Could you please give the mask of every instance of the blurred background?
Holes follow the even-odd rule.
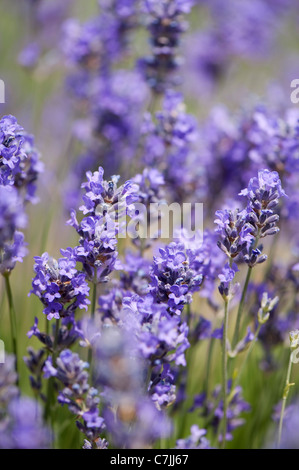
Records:
[[[68,21],[73,17],[83,24],[100,14],[97,0],[1,0],[0,31],[0,78],[5,82],[5,103],[0,105],[1,115],[12,114],[25,129],[35,137],[35,144],[41,154],[45,169],[39,180],[37,194],[40,202],[27,208],[29,221],[25,234],[29,252],[23,263],[18,265],[11,277],[15,300],[21,356],[25,355],[29,344],[34,345],[34,341],[25,335],[41,311],[40,301],[33,296],[27,297],[30,290],[33,273],[33,257],[47,251],[58,258],[60,248],[75,245],[77,236],[67,224],[71,204],[77,201],[70,196],[78,183],[72,176],[80,155],[86,151],[86,136],[89,132],[88,111],[74,82],[79,65],[72,57],[75,46],[67,36],[71,30]],[[226,133],[234,129],[234,119],[258,105],[266,105],[269,109],[298,111],[299,105],[290,103],[291,81],[299,76],[299,4],[294,0],[209,2],[198,0],[186,20],[189,24],[178,48],[180,59],[180,80],[176,88],[183,94],[187,112],[193,114],[203,135],[208,121],[220,117]],[[250,362],[249,370],[242,380],[246,400],[251,403],[252,413],[247,425],[236,430],[232,447],[261,447],[264,443],[264,437],[271,428],[269,424],[274,404],[279,401],[285,373],[285,367],[264,381],[266,372],[255,367],[261,351],[257,350]],[[114,62],[113,69],[134,70],[138,60],[149,53],[150,49],[146,15],[141,15],[137,25],[130,31],[126,54]],[[137,102],[140,116],[147,111],[159,111],[163,99],[158,95],[154,101],[149,87],[141,79],[121,93],[133,93],[133,103]],[[0,337],[5,341],[6,349],[11,351],[7,303],[3,286],[0,282]],[[68,427],[68,411],[62,410],[66,417],[65,426],[60,429],[60,445],[67,448],[78,443],[78,432]],[[120,153],[118,170],[122,181],[135,175],[135,166],[122,163]],[[23,363],[20,373],[21,388],[25,394],[32,394],[25,365]],[[287,362],[288,351],[278,349],[274,354],[283,365]],[[205,345],[199,345],[197,363],[204,361],[206,352]],[[214,204],[210,204],[211,210],[206,219],[206,226],[212,226],[214,216]],[[220,368],[215,360],[215,376],[220,378]],[[196,393],[197,383],[190,383],[190,392]],[[105,159],[98,157],[96,166],[105,165]],[[186,430],[193,422],[191,417],[187,416]],[[204,165],[198,150],[198,165]],[[123,84],[117,82],[115,86],[121,88]],[[280,257],[291,257],[287,252]],[[79,169],[78,180],[83,172]],[[209,194],[211,201],[216,196]],[[205,144],[199,141],[199,148]],[[196,370],[199,364],[191,366]]]

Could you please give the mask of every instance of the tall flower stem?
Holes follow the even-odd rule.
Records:
[[[277,445],[278,449],[280,447],[282,432],[283,422],[286,403],[290,388],[294,385],[294,383],[290,383],[290,379],[292,368],[292,350],[289,359],[287,374],[285,386],[283,394],[282,405],[280,416]]]
[[[95,268],[94,278],[93,287],[92,297],[91,306],[91,318],[94,319],[95,315],[96,306],[97,294],[97,268]],[[91,366],[92,362],[92,351],[91,344],[88,353],[88,360],[90,367],[90,372],[91,370],[90,377],[92,381],[92,370]]]
[[[234,395],[234,391],[236,387],[239,383],[243,372],[253,349],[260,331],[262,325],[260,323],[256,331],[253,339],[247,351],[246,357],[245,358],[240,368],[237,376],[233,382],[230,395],[229,394],[228,400],[228,404],[233,399]]]
[[[213,353],[215,342],[215,338],[210,338],[210,340],[208,350],[208,356],[207,361],[206,374],[204,386],[204,391],[206,394],[207,397],[209,393],[209,381],[211,370],[211,368]]]
[[[228,327],[228,322],[229,300],[225,299],[224,322],[223,330],[222,347],[222,383],[223,405],[223,427],[222,446],[223,450],[225,447],[226,438],[227,424],[227,352],[226,347]]]
[[[248,269],[243,289],[241,298],[238,309],[237,316],[236,324],[232,343],[233,347],[236,345],[239,339],[241,319],[245,301],[246,296],[249,283],[251,277],[252,269],[251,267],[248,267]]]
[[[232,345],[234,348],[239,339],[241,319],[245,301],[246,296],[249,283],[251,276],[252,270],[253,268],[249,266],[248,269],[243,289],[241,298],[238,309],[235,329],[233,337]],[[260,238],[260,230],[259,230],[254,243],[254,248],[258,247],[258,243]]]
[[[60,319],[57,319],[56,321],[55,330],[55,334],[53,350],[52,358],[53,360],[53,366],[56,366],[56,361],[58,354],[58,350],[57,350],[59,335],[60,323]]]
[[[54,377],[51,377],[48,382],[47,397],[46,405],[45,410],[44,416],[45,420],[49,420],[50,412],[51,408],[55,401],[54,386]],[[58,347],[57,349],[59,336],[60,323],[60,319],[56,319],[55,330],[55,334],[52,355],[52,363],[55,368],[56,364],[56,360],[58,355]],[[52,430],[53,428],[53,418],[52,420]]]
[[[5,282],[5,286],[8,300],[9,308],[9,312],[11,331],[11,336],[12,342],[13,352],[15,356],[15,364],[16,372],[18,377],[17,379],[17,383],[19,382],[18,369],[18,357],[17,338],[16,315],[13,301],[13,297],[10,282],[10,273],[6,273],[2,276],[4,276]]]

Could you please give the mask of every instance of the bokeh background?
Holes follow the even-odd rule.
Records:
[[[35,316],[41,316],[41,305],[34,296],[28,297],[33,273],[33,257],[47,251],[58,258],[60,248],[75,245],[77,235],[66,223],[69,208],[66,202],[66,188],[70,183],[69,176],[72,166],[84,148],[84,144],[77,139],[74,130],[84,113],[70,89],[67,81],[73,69],[65,55],[63,26],[68,18],[78,18],[82,23],[98,14],[97,0],[82,1],[78,0],[1,0],[0,29],[0,77],[6,85],[6,103],[0,105],[1,115],[13,114],[24,128],[35,136],[35,142],[46,168],[38,183],[39,204],[28,206],[29,223],[25,234],[29,252],[23,263],[17,265],[11,279],[17,315],[19,348],[21,356],[25,355],[27,346],[35,344],[35,340],[27,338],[26,333],[32,325]],[[298,40],[299,6],[295,2],[273,1],[273,16],[254,9],[246,13],[238,4],[251,2],[214,2],[214,12],[208,1],[198,1],[188,18],[189,28],[183,36],[179,49],[182,62],[180,73],[182,79],[177,88],[183,93],[187,111],[195,116],[202,131],[215,110],[225,108],[235,117],[258,104],[266,104],[269,109],[292,108],[295,113],[299,106],[290,102],[290,81],[299,77],[299,44]],[[251,405],[251,412],[246,414],[246,424],[235,431],[233,441],[228,445],[234,448],[259,448],[267,445],[267,440],[274,428],[272,419],[273,407],[280,400],[289,350],[280,344],[273,353],[280,367],[273,374],[257,367],[264,353],[258,346],[251,357],[247,372],[242,377],[243,396]],[[145,21],[131,32],[129,54],[114,66],[117,68],[133,69],[137,60],[150,51]],[[200,342],[190,365],[190,380],[187,387],[190,396],[199,392],[198,384],[205,379],[205,363],[207,355],[207,343]],[[79,447],[80,437],[67,410],[61,408],[58,412],[62,417],[58,440],[60,448]],[[4,287],[4,283],[0,282],[0,336],[5,342],[7,351],[11,351],[8,310]],[[160,109],[162,100],[158,98],[153,105],[149,89],[145,91],[141,112]],[[24,394],[32,395],[26,368],[22,363],[20,371],[20,385]],[[220,349],[217,345],[211,377],[214,383],[220,382]],[[208,304],[197,302],[192,308],[209,316]],[[279,254],[284,261],[292,256],[281,240]],[[221,36],[221,28],[225,22],[232,26],[225,41]],[[194,415],[186,414],[184,435],[194,422]],[[206,215],[205,226],[212,226],[214,216],[212,211]],[[299,391],[299,381],[292,391],[294,397]],[[127,169],[127,176],[133,176],[134,166]],[[298,367],[294,367],[294,375],[299,376]],[[209,194],[210,201],[216,198],[215,194]],[[201,156],[199,152],[197,164],[201,165]],[[258,2],[266,7],[268,1]],[[182,422],[175,424],[181,430]],[[141,89],[146,85],[140,82]]]

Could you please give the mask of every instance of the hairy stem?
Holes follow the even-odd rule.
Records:
[[[95,268],[94,278],[93,289],[91,307],[91,318],[94,319],[95,315],[96,308],[97,292],[97,268]],[[90,367],[90,378],[92,381],[92,366],[91,368],[92,360],[92,351],[91,344],[88,351],[88,360]]]
[[[235,329],[233,337],[232,346],[235,347],[239,339],[240,330],[240,326],[243,309],[247,291],[252,271],[252,267],[248,267],[248,269],[243,289],[241,298],[238,309]]]
[[[290,379],[292,367],[292,351],[289,358],[289,360],[287,374],[284,391],[283,393],[282,406],[280,416],[277,445],[278,449],[280,447],[282,432],[283,422],[286,403],[290,388],[290,387],[295,384],[290,383]]]
[[[19,381],[18,368],[18,359],[17,336],[16,315],[13,301],[13,297],[10,282],[10,273],[6,273],[2,276],[4,276],[5,282],[5,286],[8,300],[9,308],[9,312],[11,331],[11,335],[13,352],[15,357],[15,367],[17,375],[17,385]]]
[[[228,405],[227,398],[227,354],[226,347],[228,327],[228,320],[229,300],[227,299],[225,300],[224,323],[223,329],[222,348],[222,383],[223,405],[223,429],[222,444],[222,448],[225,449],[226,436],[227,426],[227,403]]]
[[[204,391],[206,394],[206,396],[208,396],[209,390],[209,381],[211,369],[211,365],[212,361],[213,353],[215,342],[215,338],[210,338],[210,341],[208,351],[207,365],[206,370],[206,374],[204,386]]]
[[[234,391],[238,384],[239,384],[242,374],[245,369],[245,365],[246,365],[256,342],[256,340],[258,336],[262,325],[260,323],[256,331],[253,339],[247,351],[246,357],[245,358],[241,366],[237,376],[233,382],[230,395],[229,394],[228,400],[228,404],[233,399],[234,395]]]

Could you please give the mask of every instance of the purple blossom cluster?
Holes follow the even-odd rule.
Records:
[[[105,282],[109,274],[115,269],[117,269],[117,249],[116,251],[117,240],[116,236],[124,229],[124,219],[134,211],[134,203],[138,198],[138,186],[131,181],[127,181],[124,185],[117,186],[119,176],[113,176],[109,182],[103,179],[104,170],[100,166],[97,172],[92,173],[88,171],[87,175],[88,181],[81,184],[85,192],[83,196],[83,205],[79,208],[85,216],[78,224],[75,211],[71,211],[71,218],[68,223],[75,228],[80,237],[78,246],[71,251],[72,256],[75,261],[82,263],[83,269],[89,280],[100,282]]]
[[[171,315],[180,315],[185,305],[191,302],[193,293],[199,289],[202,283],[203,275],[199,270],[192,269],[193,260],[191,250],[185,252],[185,248],[183,244],[173,242],[169,245],[159,250],[160,256],[154,257],[154,261],[151,273],[151,292],[155,299],[160,303],[165,303]]]
[[[298,183],[297,158],[298,148],[298,113],[294,108],[280,111],[271,110],[264,106],[257,106],[241,114],[232,114],[222,107],[214,108],[206,123],[202,127],[201,136],[202,148],[201,153],[204,161],[205,183],[208,195],[212,191],[215,196],[212,201],[207,199],[210,210],[214,209],[221,204],[223,200],[231,200],[245,187],[250,179],[255,177],[258,172],[265,168],[272,172],[277,172],[287,194],[292,194],[292,198],[285,200],[282,216],[291,220],[296,217],[298,196],[296,187]]]
[[[120,0],[103,1],[99,2],[101,14],[82,25],[76,19],[70,19],[65,23],[62,47],[67,62],[70,66],[70,74],[67,81],[68,89],[72,92],[78,112],[78,119],[74,126],[74,136],[83,143],[84,153],[79,157],[66,181],[67,193],[67,209],[77,204],[79,187],[86,171],[90,169],[95,170],[101,163],[110,174],[120,173],[128,175],[126,164],[134,160],[138,146],[140,129],[137,124],[141,118],[144,104],[147,99],[147,88],[138,71],[125,70],[115,67],[128,52],[131,32],[137,27],[138,20],[139,2],[135,0],[124,1]],[[122,166],[119,158],[122,153]]]
[[[27,224],[27,219],[24,206],[25,202],[36,202],[35,192],[36,190],[36,181],[40,172],[43,170],[43,165],[39,158],[39,154],[35,148],[33,136],[29,135],[17,122],[16,118],[11,115],[6,115],[0,121],[0,271],[3,275],[11,272],[17,261],[22,261],[27,252],[25,247],[24,234],[18,229],[24,229]]]
[[[180,64],[180,59],[176,56],[182,33],[186,31],[188,24],[184,19],[184,15],[190,13],[191,9],[194,4],[194,0],[179,1],[181,0],[143,0],[143,8],[148,20],[148,24],[147,28],[150,34],[151,55],[139,60],[139,67],[142,71],[150,87],[158,94],[163,93],[172,86],[178,84],[179,78],[175,73]]]
[[[10,186],[0,186],[0,270],[1,274],[9,273],[14,268],[17,261],[22,262],[23,258],[27,253],[27,249],[25,248],[24,235],[19,229],[23,229],[27,223],[27,218],[24,211],[22,200],[14,187]]]
[[[193,405],[190,411],[200,410],[200,415],[204,417],[210,425],[220,441],[224,438],[219,429],[223,415],[223,402],[221,398],[221,386],[216,386],[212,393],[211,398],[207,397],[205,393],[195,396]],[[226,439],[228,441],[232,440],[233,436],[232,432],[237,428],[243,425],[245,421],[242,415],[245,412],[249,412],[251,409],[250,405],[242,398],[242,387],[236,387],[232,398],[230,401],[227,413],[227,419],[228,421]],[[228,393],[230,393],[232,389],[232,383],[231,379],[228,383]]]
[[[35,257],[35,263],[34,268],[36,275],[32,281],[32,292],[40,299],[44,306],[43,312],[49,321],[53,318],[58,319],[65,317],[72,316],[77,308],[83,309],[87,309],[89,302],[88,298],[89,290],[85,273],[79,272],[76,268],[76,262],[74,258],[72,249],[62,250],[65,255],[65,257],[59,259],[58,261],[50,257],[48,253],[44,253],[41,257]]]
[[[206,120],[206,107],[196,107],[195,95],[206,95],[201,77],[213,90],[233,65],[270,56],[286,15],[299,12],[295,1],[238,0],[98,0],[93,16],[84,11],[85,21],[71,16],[81,2],[30,0],[24,3],[31,24],[30,43],[19,55],[19,62],[28,69],[27,79],[40,86],[42,101],[38,92],[33,105],[32,122],[52,121],[47,108],[59,87],[56,71],[66,90],[60,92],[67,122],[59,130],[65,141],[50,131],[50,139],[43,142],[46,153],[55,154],[55,147],[62,148],[59,161],[52,160],[57,188],[50,198],[62,197],[53,214],[57,225],[62,203],[70,216],[67,225],[73,228],[73,240],[60,249],[61,257],[55,260],[47,253],[48,224],[41,235],[42,256],[35,256],[31,293],[41,301],[45,322],[40,321],[38,312],[27,336],[40,343],[38,351],[29,346],[25,360],[33,396],[40,402],[21,397],[18,381],[19,350],[23,348],[20,325],[14,306],[15,286],[9,283],[10,272],[26,253],[23,230],[27,225],[26,202],[36,202],[36,181],[43,168],[33,139],[10,114],[0,119],[0,271],[7,294],[7,305],[11,323],[11,344],[15,354],[0,365],[0,448],[43,448],[73,445],[64,429],[77,423],[84,449],[124,449],[174,447],[178,449],[199,449],[224,448],[249,439],[234,431],[245,424],[244,413],[258,408],[269,414],[270,407],[282,397],[278,423],[278,446],[286,447],[288,443],[280,438],[289,417],[286,402],[290,387],[296,396],[292,373],[293,353],[299,342],[298,316],[299,260],[298,221],[299,209],[299,114],[294,108],[285,110],[285,104],[247,107],[234,115],[221,106],[216,106]],[[188,90],[188,62],[182,70],[181,42],[190,20],[191,59],[194,63],[197,90],[186,103],[181,89],[183,72]],[[244,373],[258,375],[258,366],[266,373],[273,394],[261,389],[258,380],[244,380]],[[174,204],[184,211],[180,222],[164,218],[160,207]],[[256,431],[256,421],[248,415],[246,435],[265,436],[265,429]],[[203,203],[204,229],[198,231],[198,203]],[[287,369],[285,388],[280,391],[280,370]],[[164,222],[173,228],[173,233],[164,238]],[[142,49],[147,36],[151,45],[148,56]],[[191,207],[189,220],[185,220],[185,202]],[[288,364],[282,350],[290,342]],[[63,422],[67,408],[75,419]],[[34,223],[29,229],[30,234],[37,232]],[[45,219],[49,225],[51,216],[45,211]],[[57,412],[58,405],[64,405],[64,412]],[[197,14],[202,30],[197,32]],[[260,344],[259,354],[251,355]],[[44,91],[50,81],[52,90]]]
[[[66,0],[62,3],[58,0],[54,0],[50,2],[46,0],[34,1],[36,0],[27,0],[22,4],[23,16],[27,14],[34,25],[34,28],[31,28],[29,39],[26,39],[26,44],[21,51],[18,57],[19,64],[30,70],[38,69],[48,73],[59,60],[59,54],[57,50],[61,35],[56,33],[61,27],[67,16],[69,15],[72,4],[72,0]]]
[[[36,202],[35,194],[36,188],[35,181],[43,169],[43,165],[39,158],[39,154],[34,145],[34,140],[33,136],[29,135],[25,131],[18,123],[14,116],[10,115],[3,117],[0,121],[0,185],[5,186],[11,185],[16,187],[18,191],[25,201]]]
[[[89,366],[89,364],[81,360],[78,354],[66,349],[59,356],[56,360],[56,365],[53,365],[51,357],[46,360],[43,370],[45,378],[55,377],[64,387],[59,393],[58,398],[58,402],[62,405],[66,404],[71,412],[76,415],[78,420],[76,423],[81,432],[86,436],[84,448],[100,448],[107,448],[100,436],[105,427],[104,420],[99,414],[99,407],[100,399],[98,390],[88,384],[89,375],[86,370]]]
[[[247,197],[248,202],[247,208],[242,211],[237,210],[233,211],[227,209],[216,212],[217,219],[215,221],[221,239],[218,243],[219,248],[232,260],[240,255],[243,260],[252,268],[257,264],[262,263],[267,259],[267,255],[262,255],[262,247],[258,247],[257,244],[260,239],[270,235],[274,235],[280,230],[276,225],[279,219],[279,215],[274,212],[278,205],[280,197],[285,196],[278,173],[266,169],[258,172],[258,177],[251,178],[247,187],[238,194]],[[230,282],[233,277],[229,280],[231,276],[233,268],[226,268],[220,282]]]
[[[177,440],[175,449],[211,449],[210,444],[209,442],[205,436],[207,432],[205,429],[199,429],[198,425],[192,425],[190,429],[191,433],[187,438]]]
[[[172,90],[167,90],[164,97],[162,110],[155,114],[155,122],[150,114],[145,115],[143,127],[143,132],[145,141],[144,146],[144,154],[143,158],[144,162],[147,166],[159,168],[163,175],[165,180],[167,192],[170,192],[170,198],[178,202],[194,199],[194,194],[200,194],[202,178],[202,170],[195,162],[196,160],[199,134],[196,119],[185,111],[185,105],[181,94]],[[183,173],[180,168],[184,168]]]
[[[21,397],[17,385],[16,387],[17,375],[14,369],[15,358],[11,355],[6,355],[5,362],[0,364],[0,449],[44,449],[50,447],[51,439],[49,431],[44,425],[42,418],[42,411],[38,403],[30,398],[25,397]]]
[[[202,96],[214,90],[230,71],[232,67],[239,59],[259,62],[266,57],[273,57],[281,31],[281,26],[289,14],[296,14],[298,6],[294,0],[280,0],[272,2],[265,0],[245,0],[241,2],[237,0],[229,0],[224,3],[219,0],[202,1],[207,11],[202,12],[206,15],[205,28],[190,35],[185,51],[188,67],[190,71],[190,85],[193,92]]]
[[[96,384],[104,388],[102,395],[105,401],[103,415],[108,431],[112,436],[116,446],[123,445],[127,448],[143,448],[149,445],[159,438],[168,436],[171,430],[170,423],[162,411],[158,410],[154,403],[146,394],[148,383],[144,384],[143,367],[142,361],[138,351],[138,344],[130,334],[120,330],[119,327],[111,327],[102,331],[102,335],[95,346],[96,356],[98,360],[95,372]]]

